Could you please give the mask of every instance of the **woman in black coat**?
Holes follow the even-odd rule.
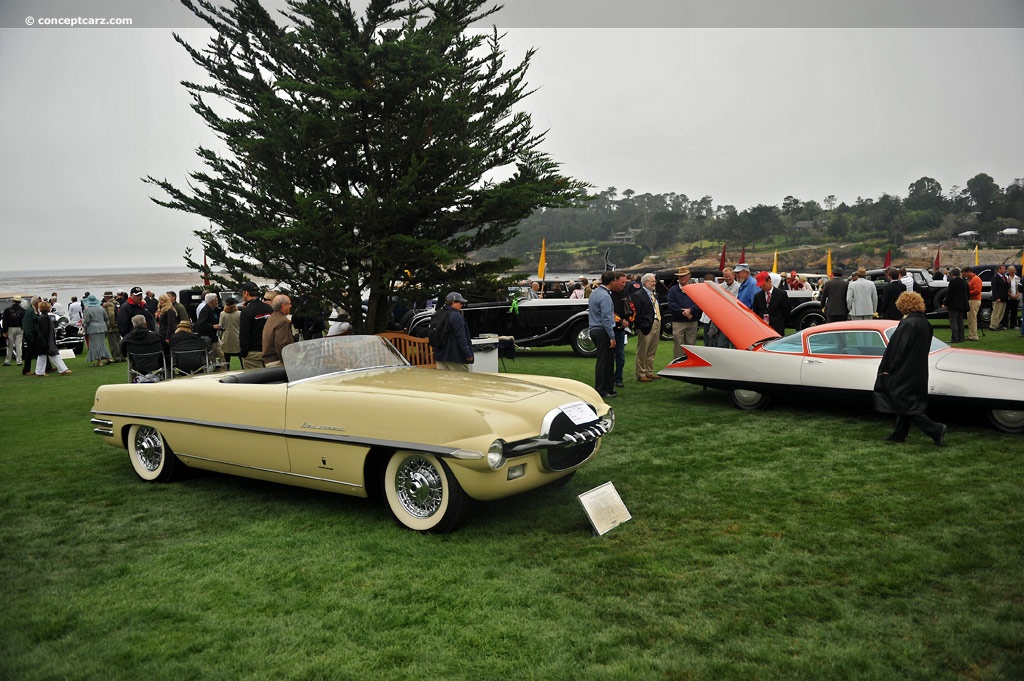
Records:
[[[932,438],[937,446],[942,446],[947,429],[945,425],[931,421],[925,414],[928,396],[928,357],[933,334],[931,325],[925,315],[925,306],[922,296],[913,292],[905,292],[897,298],[896,307],[904,316],[892,336],[879,365],[874,391],[874,403],[876,411],[897,414],[895,429],[885,440],[892,442],[903,442],[908,434],[911,422]]]

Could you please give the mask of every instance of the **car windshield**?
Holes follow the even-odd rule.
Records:
[[[409,365],[403,356],[389,343],[381,337],[370,335],[349,335],[328,337],[299,342],[288,345],[282,351],[282,359],[290,382],[337,372],[383,367],[400,367]]]
[[[788,336],[770,341],[764,345],[764,349],[771,352],[790,353],[801,353],[803,349],[802,336],[801,332]]]
[[[929,353],[939,350],[951,347],[946,343],[933,336],[929,349]],[[887,344],[891,339],[892,335],[899,326],[894,326],[885,330],[886,340]]]

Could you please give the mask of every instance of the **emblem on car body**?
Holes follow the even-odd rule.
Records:
[[[347,430],[343,427],[331,425],[319,425],[311,424],[305,421],[301,425],[302,428],[320,430],[343,431]]]

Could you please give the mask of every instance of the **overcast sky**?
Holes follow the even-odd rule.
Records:
[[[596,187],[713,198],[715,205],[780,204],[787,195],[820,202],[830,193],[847,202],[888,193],[906,196],[908,184],[925,175],[937,179],[946,191],[985,171],[1004,187],[1024,172],[1024,29],[902,28],[589,28],[509,28],[503,45],[512,57],[533,46],[539,49],[528,79],[539,91],[525,101],[538,129],[549,129],[545,148],[568,173]],[[181,80],[202,78],[165,28],[99,29],[45,29],[4,25],[0,30],[0,207],[4,246],[0,251],[0,271],[72,268],[181,266],[184,249],[197,243],[190,233],[205,224],[195,217],[161,208],[148,199],[155,189],[139,180],[149,174],[183,184],[188,172],[199,167],[193,150],[215,141],[190,108]],[[203,29],[177,28],[192,44],[204,44],[209,36]]]

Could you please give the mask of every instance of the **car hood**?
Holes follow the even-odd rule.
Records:
[[[412,397],[422,397],[441,402],[494,402],[508,404],[530,399],[553,391],[562,392],[550,387],[499,375],[441,371],[412,367],[394,367],[350,372],[311,379],[300,382],[297,386],[313,389],[356,389]],[[563,392],[564,400],[571,401],[579,398]]]
[[[748,308],[716,284],[709,282],[703,282],[687,285],[684,291],[708,316],[737,349],[751,350],[759,343],[781,337],[778,333],[768,325]]]

